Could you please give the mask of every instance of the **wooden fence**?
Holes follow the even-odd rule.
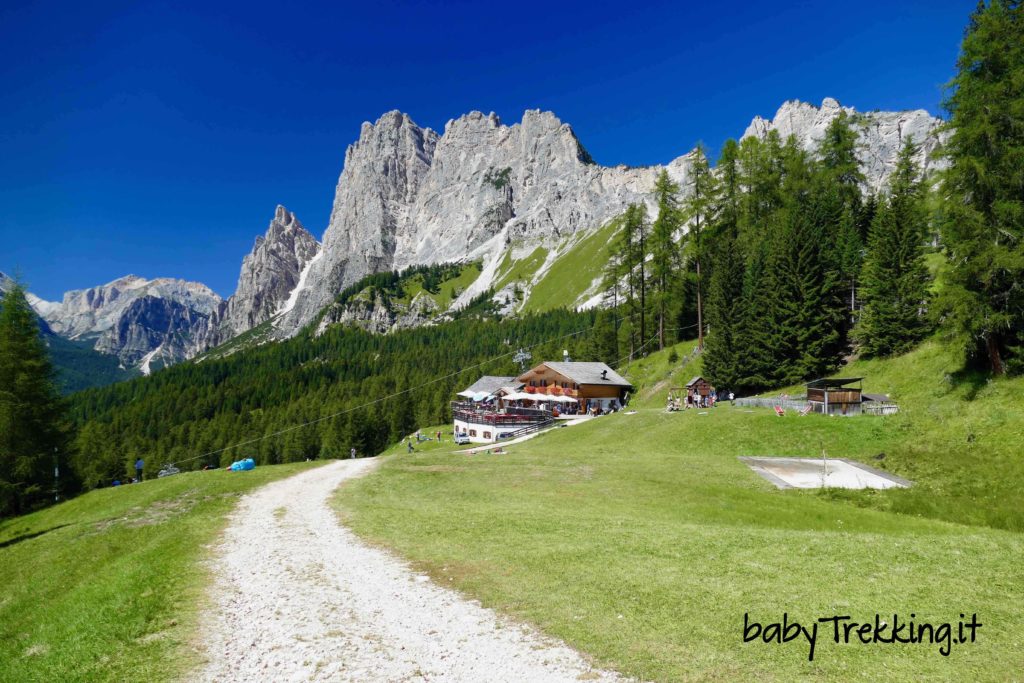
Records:
[[[785,398],[777,397],[767,398],[751,397],[749,398],[739,398],[735,399],[735,405],[741,407],[771,408],[780,407],[786,410],[792,410],[799,411],[804,409],[808,404],[807,400],[800,398]]]

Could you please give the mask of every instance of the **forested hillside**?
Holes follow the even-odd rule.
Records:
[[[77,465],[87,486],[94,488],[123,473],[126,464],[140,455],[154,471],[162,462],[182,462],[190,468],[222,464],[246,455],[262,463],[297,461],[312,457],[346,457],[354,447],[360,456],[378,453],[386,444],[411,432],[418,425],[446,422],[453,393],[476,380],[482,374],[515,374],[517,369],[510,356],[518,349],[549,340],[532,350],[534,359],[560,358],[563,348],[582,360],[600,357],[590,341],[594,313],[555,312],[499,321],[467,317],[451,323],[380,335],[337,325],[319,337],[306,333],[286,342],[258,347],[224,358],[183,364],[141,379],[74,395],[72,413],[79,427]],[[195,457],[254,439],[261,440],[204,457]],[[396,398],[386,397],[412,389]],[[501,359],[478,365],[500,355]]]

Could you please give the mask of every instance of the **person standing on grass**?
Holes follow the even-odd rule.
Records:
[[[437,441],[440,445],[442,438],[442,433],[440,430],[436,432]]]
[[[143,474],[144,462],[141,457],[135,461],[136,481],[141,483],[143,480]]]
[[[408,453],[412,453],[414,449],[412,443],[411,437],[407,437],[407,451]]]

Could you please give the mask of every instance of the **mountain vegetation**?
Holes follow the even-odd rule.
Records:
[[[38,319],[28,302],[23,286],[16,283],[5,295],[0,303],[0,516],[25,512],[42,503],[45,499],[59,497],[63,488],[74,490],[65,466],[65,479],[59,484],[54,482],[54,469],[66,463],[70,433],[65,418],[66,405],[60,395],[49,354],[41,336]]]
[[[534,357],[560,357],[563,348],[577,349],[587,360],[593,347],[588,338],[596,316],[593,312],[577,313],[562,310],[501,321],[467,314],[454,323],[423,327],[381,335],[346,326],[334,326],[318,337],[308,331],[294,339],[196,363],[175,366],[149,377],[74,395],[71,413],[79,427],[76,466],[87,489],[104,485],[124,474],[127,464],[142,456],[151,470],[166,462],[179,462],[185,467],[221,466],[241,457],[254,457],[261,465],[323,457],[347,457],[353,447],[359,456],[376,454],[391,442],[409,434],[417,424],[435,424],[449,420],[449,402],[455,391],[466,387],[483,374],[516,374],[511,355],[520,347],[533,347]]]
[[[952,135],[947,149],[952,164],[944,176],[941,235],[949,262],[949,279],[938,302],[948,333],[971,352],[972,359],[983,359],[994,374],[1024,371],[1024,5],[1018,0],[993,0],[979,3],[968,24],[957,63],[958,73],[952,81],[946,103]]]

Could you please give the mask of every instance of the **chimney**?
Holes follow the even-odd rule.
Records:
[[[563,350],[563,361],[566,362],[570,362],[570,358],[568,350]]]
[[[601,372],[601,376],[602,380],[607,380],[607,370],[602,370]]]

